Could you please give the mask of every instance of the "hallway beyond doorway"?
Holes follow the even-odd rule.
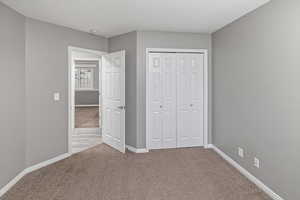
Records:
[[[100,122],[99,119],[100,118],[99,114],[99,106],[91,106],[87,107],[76,107],[75,110],[75,128],[101,128]]]

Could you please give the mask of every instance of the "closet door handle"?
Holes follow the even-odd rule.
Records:
[[[160,108],[163,108],[162,104],[161,106],[160,104]]]
[[[190,104],[191,107],[193,107],[193,104]]]

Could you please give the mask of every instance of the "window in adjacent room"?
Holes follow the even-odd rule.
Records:
[[[75,84],[76,90],[93,90],[94,88],[94,84],[93,80],[94,74],[94,69],[91,67],[75,67]]]

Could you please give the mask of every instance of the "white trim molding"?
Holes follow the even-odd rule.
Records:
[[[25,174],[27,174],[34,171],[47,166],[52,164],[69,157],[72,154],[66,153],[61,155],[60,155],[51,159],[45,161],[32,166],[25,169]]]
[[[75,107],[99,107],[99,105],[97,104],[88,104],[86,105],[82,104],[78,104],[80,105],[75,105]]]
[[[81,89],[77,89],[79,88],[75,89],[75,92],[99,92],[99,89],[87,89],[89,88]]]
[[[213,149],[214,145],[212,144],[208,144],[203,146],[205,147],[203,148],[208,149]]]
[[[208,146],[207,144],[207,148],[211,148],[225,160],[234,167],[242,174],[252,182],[269,196],[274,200],[285,200],[277,194],[256,177],[249,172],[239,164],[213,144],[209,144]]]
[[[150,96],[149,71],[149,57],[150,53],[157,52],[165,53],[169,52],[176,53],[200,53],[204,54],[204,75],[203,73],[204,79],[204,100],[203,104],[204,120],[203,140],[204,142],[203,147],[204,145],[205,149],[209,142],[208,123],[208,104],[208,92],[209,88],[208,83],[209,85],[208,64],[208,50],[206,49],[182,49],[162,48],[147,48],[146,51],[146,148],[149,149],[150,145],[150,137],[149,139],[150,133],[149,122],[150,104],[149,100]]]
[[[11,188],[23,177],[27,174],[26,173],[24,169],[23,171],[22,171],[14,178],[7,184],[5,186],[0,189],[0,197],[2,196]]]
[[[45,161],[29,167],[20,172],[17,176],[10,181],[10,182],[0,189],[0,197],[2,196],[10,189],[22,178],[29,173],[44,167],[57,162],[66,158],[70,156],[72,154],[66,153],[61,155],[60,155],[51,159]]]
[[[126,145],[126,148],[130,151],[136,153],[147,153],[150,151],[148,149],[142,148],[139,149],[131,146],[130,145]]]

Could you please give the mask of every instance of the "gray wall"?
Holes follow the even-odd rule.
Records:
[[[131,32],[126,34],[110,38],[109,41],[109,51],[112,52],[122,50],[126,50],[126,67],[125,71],[126,75],[126,87],[125,85],[126,95],[125,99],[126,103],[126,144],[136,147],[137,138],[136,131],[137,126],[137,122],[136,101],[137,103],[136,94],[136,90],[137,86],[136,77],[137,73],[136,72],[137,50],[137,32]]]
[[[25,165],[25,95],[25,28],[24,26],[26,18],[0,3],[0,84],[0,89],[1,93],[0,104],[0,128],[1,126],[0,140],[0,189],[5,185],[20,172],[24,169]]]
[[[299,22],[300,16],[300,0],[274,0],[273,1],[217,32],[212,35],[214,52],[213,69],[213,143],[270,187],[277,193],[287,200],[298,200],[300,196],[300,176],[299,172],[300,166],[300,125],[299,121],[300,117],[300,30]],[[242,160],[237,157],[237,147],[242,146],[245,150],[246,157]],[[261,162],[261,169],[253,168],[253,156],[258,156]]]
[[[98,105],[99,103],[99,95],[98,91],[75,91],[75,105]]]
[[[73,46],[103,51],[107,51],[108,47],[108,40],[105,38],[93,36],[89,34],[31,19],[27,18],[26,21],[26,129],[27,137],[26,160],[28,166],[41,162],[67,152],[68,118],[68,46]],[[61,92],[61,100],[57,102],[53,102],[53,92]]]
[[[137,63],[137,124],[137,148],[144,148],[146,145],[146,48],[174,48],[197,49],[208,49],[209,53],[209,62],[211,57],[211,38],[210,34],[201,34],[183,33],[161,32],[138,32],[137,39],[138,44],[137,55],[138,58]],[[209,77],[211,73],[211,64],[209,63]],[[211,84],[209,82],[209,89]],[[208,118],[210,119],[210,113]],[[209,119],[209,123],[212,121]],[[209,109],[209,114],[210,112],[211,109]],[[210,103],[210,96],[209,101]],[[210,94],[210,88],[209,91]],[[210,141],[210,135],[209,139]]]

